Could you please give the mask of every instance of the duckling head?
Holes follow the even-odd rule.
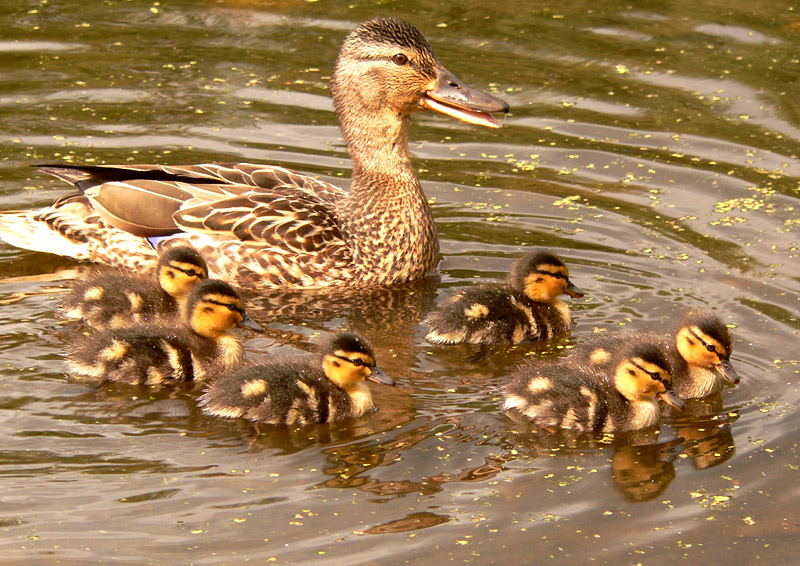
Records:
[[[508,277],[509,284],[514,288],[534,301],[547,303],[552,301],[561,294],[566,294],[575,298],[583,297],[584,293],[569,280],[569,272],[563,261],[553,254],[543,251],[538,251],[530,253],[516,261],[512,267]]]
[[[374,351],[369,342],[357,333],[344,331],[335,335],[324,344],[321,349],[323,370],[328,378],[337,385],[346,390],[352,389],[365,380],[369,380],[388,385],[395,385],[395,380],[388,376],[376,365]]]
[[[676,334],[676,348],[681,357],[691,366],[714,369],[725,379],[734,385],[738,384],[740,379],[730,362],[730,356],[732,352],[732,341],[728,328],[716,315],[706,310],[700,310],[687,313],[683,319]]]
[[[157,271],[159,284],[166,293],[179,300],[186,299],[197,284],[208,277],[208,268],[206,262],[196,250],[187,246],[178,246],[168,250],[160,256]]]
[[[617,389],[623,396],[632,401],[658,397],[667,403],[678,409],[684,409],[684,403],[672,388],[671,367],[663,351],[654,343],[639,343],[627,348],[616,368],[614,376],[614,383]]]
[[[235,326],[262,332],[263,328],[245,313],[244,302],[238,293],[230,285],[220,280],[206,279],[198,284],[191,293],[186,310],[190,326],[193,331],[201,336],[208,338],[217,338]]]
[[[346,138],[361,126],[370,127],[370,122],[389,124],[405,120],[410,114],[427,108],[470,123],[498,128],[502,125],[492,116],[491,112],[508,112],[508,105],[495,97],[469,87],[439,63],[430,45],[421,32],[411,25],[398,19],[381,17],[366,21],[348,35],[339,53],[332,78],[331,88],[336,112]]]

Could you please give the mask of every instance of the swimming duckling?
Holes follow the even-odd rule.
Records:
[[[424,338],[433,344],[450,344],[469,343],[482,345],[495,344],[517,344],[524,341],[537,341],[551,338],[569,330],[571,323],[569,307],[557,297],[563,293],[576,298],[583,297],[583,292],[570,281],[568,269],[559,258],[549,252],[537,251],[526,255],[515,262],[505,285],[482,285],[475,288],[456,292],[447,304],[429,315],[425,321],[431,328]]]
[[[683,317],[674,333],[674,341],[660,340],[661,345],[668,353],[672,368],[673,387],[678,395],[683,399],[708,397],[721,391],[724,379],[734,385],[738,384],[740,378],[729,361],[732,350],[732,341],[729,330],[718,316],[707,310],[702,309],[689,312]],[[589,362],[606,368],[611,357],[609,350],[627,342],[639,340],[642,335],[632,332],[627,332],[610,335],[599,335],[576,347],[574,354],[586,358]]]
[[[107,330],[80,337],[71,345],[66,362],[71,374],[132,384],[158,385],[189,381],[202,381],[223,372],[231,371],[242,362],[243,350],[238,338],[228,332],[235,326],[261,331],[261,327],[246,315],[243,300],[231,286],[221,281],[207,279],[198,284],[190,295],[184,315],[185,325],[158,325]]]
[[[372,396],[365,379],[393,386],[395,381],[376,366],[374,352],[370,344],[361,336],[353,332],[345,331],[335,335],[322,345],[319,357],[290,357],[246,366],[211,383],[199,400],[203,413],[224,418],[242,418],[260,423],[283,424],[300,424],[330,422],[361,416],[373,408]]]
[[[597,367],[572,358],[557,359],[519,368],[503,390],[505,396],[504,409],[518,412],[543,428],[552,429],[560,428],[584,431],[620,432],[645,428],[658,424],[660,418],[657,397],[679,409],[683,407],[683,402],[671,387],[670,366],[662,349],[656,343],[638,342],[613,352],[612,372],[607,373]]]
[[[69,294],[63,298],[60,308],[60,314],[67,319],[81,319],[96,329],[119,328],[128,324],[154,323],[163,318],[177,314],[180,308],[185,305],[194,286],[209,275],[206,263],[197,251],[187,246],[177,246],[160,255],[155,278],[149,275],[131,274],[119,269],[97,269],[85,279],[75,281]]]

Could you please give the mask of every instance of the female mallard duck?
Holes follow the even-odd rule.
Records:
[[[238,338],[228,332],[235,326],[261,331],[261,327],[246,315],[242,299],[232,287],[221,281],[207,279],[198,284],[190,295],[184,315],[185,328],[172,325],[132,327],[102,331],[82,336],[72,344],[67,356],[67,366],[73,375],[134,384],[158,385],[190,381],[202,381],[217,374],[233,370],[242,362],[243,350]]]
[[[393,386],[396,382],[386,375],[376,366],[374,352],[370,344],[358,334],[351,332],[339,332],[322,345],[319,357],[291,357],[264,363],[247,365],[232,373],[212,382],[200,399],[201,410],[206,414],[226,418],[242,418],[260,423],[283,424],[300,424],[330,422],[361,416],[373,408],[372,395],[364,380],[370,380]]]
[[[184,307],[194,286],[209,275],[206,263],[197,251],[186,246],[178,246],[168,250],[160,256],[155,278],[148,275],[129,274],[122,270],[108,269],[97,269],[86,278],[74,282],[70,291],[62,300],[60,313],[63,317],[76,320],[81,319],[95,329],[116,328],[131,324],[150,324],[176,314]]]
[[[428,108],[467,122],[497,128],[502,125],[489,113],[509,111],[507,103],[467,86],[439,63],[425,37],[410,24],[391,18],[376,18],[363,23],[344,40],[331,80],[334,107],[352,159],[353,175],[349,193],[331,184],[278,167],[246,164],[171,166],[139,165],[107,166],[48,166],[41,169],[75,185],[83,193],[67,195],[45,210],[0,214],[0,237],[12,245],[136,269],[153,266],[156,254],[148,238],[160,237],[158,249],[183,244],[197,249],[207,260],[212,274],[245,287],[298,287],[386,285],[421,278],[434,269],[438,259],[438,237],[431,211],[411,161],[406,130],[410,114]]]
[[[513,263],[506,285],[482,285],[475,288],[456,292],[447,304],[428,316],[426,322],[430,329],[425,338],[433,344],[450,344],[467,343],[484,345],[491,344],[517,344],[524,341],[534,341],[548,339],[569,330],[571,323],[569,307],[557,297],[563,293],[576,298],[583,296],[583,292],[570,281],[568,269],[559,258],[548,252],[539,251],[530,253]]]
[[[670,366],[664,353],[658,344],[640,341],[623,347],[612,353],[611,370],[607,372],[597,366],[584,363],[571,357],[546,361],[535,365],[527,365],[518,369],[503,390],[505,396],[504,409],[518,413],[544,428],[550,429],[565,428],[579,431],[620,432],[641,429],[658,424],[660,418],[657,397],[679,409],[685,405],[671,387]]]
[[[724,379],[734,385],[738,384],[739,378],[730,361],[732,350],[732,340],[729,330],[719,317],[707,310],[702,309],[687,313],[677,326],[672,343],[663,339],[658,339],[661,346],[668,353],[672,367],[673,386],[676,392],[682,399],[701,398],[713,395],[721,391]],[[641,339],[641,333],[625,332],[620,334],[599,335],[576,347],[573,355],[584,358],[587,362],[607,368],[611,357],[610,351],[622,344]]]

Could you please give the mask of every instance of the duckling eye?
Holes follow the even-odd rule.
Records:
[[[716,352],[716,348],[715,345],[711,344],[705,344],[706,348],[709,352]]]
[[[351,359],[350,361],[353,365],[358,367],[364,365],[364,361],[358,358],[354,359]]]
[[[400,66],[406,65],[409,61],[408,57],[404,54],[402,53],[398,53],[394,55],[393,55],[391,59],[394,63]]]

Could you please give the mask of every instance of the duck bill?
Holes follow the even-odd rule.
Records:
[[[671,388],[659,393],[658,392],[658,397],[665,402],[676,409],[680,410],[684,410],[685,404],[684,402]]]
[[[244,328],[258,332],[263,332],[264,330],[262,326],[251,318],[246,314],[244,314],[242,320],[237,324],[240,328]]]
[[[740,378],[738,374],[737,374],[729,360],[724,360],[719,364],[714,367],[722,376],[726,380],[732,384],[735,385],[739,384]]]
[[[371,375],[367,379],[375,382],[387,385],[394,386],[396,385],[396,381],[392,378],[384,373],[381,369],[377,367],[373,367]]]
[[[564,292],[566,294],[570,297],[575,298],[582,298],[585,294],[583,291],[571,282],[569,282]]]
[[[445,68],[439,67],[434,87],[426,93],[422,100],[423,107],[439,112],[468,123],[493,128],[501,128],[502,124],[491,114],[497,112],[508,113],[509,107],[507,103],[484,92],[471,88]]]

